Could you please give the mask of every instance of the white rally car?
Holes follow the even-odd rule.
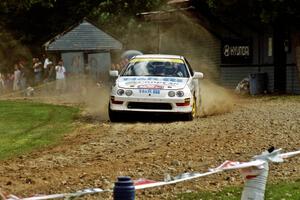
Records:
[[[131,112],[158,113],[168,113],[181,114],[185,120],[193,120],[201,104],[200,94],[199,79],[204,77],[202,72],[194,72],[185,58],[181,56],[171,55],[150,54],[148,55],[139,55],[132,58],[124,69],[119,74],[118,71],[110,71],[110,75],[117,78],[112,87],[109,106],[109,116],[111,121],[120,121],[122,119],[120,114]]]

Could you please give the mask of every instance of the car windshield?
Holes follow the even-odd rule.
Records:
[[[189,77],[189,74],[183,60],[179,59],[146,59],[133,58],[129,63],[125,69],[121,72],[121,76],[158,76],[177,77]]]

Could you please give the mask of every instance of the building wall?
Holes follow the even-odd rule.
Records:
[[[104,52],[100,53],[93,53],[87,54],[88,58],[88,62],[87,65],[89,68],[89,73],[91,77],[95,80],[108,81],[109,77],[109,72],[111,65],[111,57],[109,52]]]
[[[292,66],[287,66],[287,83],[286,92],[289,93],[296,94],[300,94],[300,82],[298,74],[298,70],[296,66],[297,65],[290,65]]]
[[[274,70],[273,66],[259,66],[261,67],[255,66],[251,66],[235,67],[231,67],[227,66],[229,67],[222,67],[221,70],[221,79],[222,85],[228,88],[232,89],[236,87],[239,82],[245,78],[249,77],[250,74],[257,73],[267,73],[268,77],[268,92],[273,92],[274,90]]]
[[[160,24],[159,29],[159,41],[158,53],[182,55],[187,58],[195,70],[204,72],[205,77],[218,83],[228,88],[234,89],[241,80],[253,73],[267,72],[268,76],[268,91],[272,93],[274,90],[274,49],[273,34],[271,29],[259,34],[252,30],[246,29],[241,31],[242,34],[239,36],[231,34],[228,35],[219,33],[225,38],[250,38],[252,42],[252,62],[244,63],[227,64],[221,63],[222,48],[221,44],[223,39],[216,37],[197,22],[194,22],[189,18],[182,16],[179,20],[166,26],[164,24]],[[287,93],[300,94],[300,82],[299,63],[296,65],[296,58],[295,48],[292,42],[290,48],[286,55],[287,61],[286,75],[287,79],[286,84],[286,89]],[[300,56],[300,51],[298,53]]]
[[[253,41],[253,54],[252,63],[246,64],[221,64],[221,81],[223,85],[229,88],[234,88],[243,78],[248,77],[253,73],[266,72],[268,75],[268,91],[272,93],[274,90],[274,81],[275,83],[274,74],[274,48],[272,33],[270,32],[266,32],[261,35],[254,33],[250,36]],[[286,54],[286,92],[293,94],[300,94],[300,90],[299,71],[295,62],[295,48],[292,44]],[[300,55],[300,50],[298,54]]]
[[[287,80],[293,80],[288,82],[288,86],[287,90],[290,91],[295,91],[296,94],[300,94],[300,32],[295,31],[292,35],[292,49],[294,49],[294,53],[293,51],[294,57],[295,65],[290,67],[287,74],[291,78]]]
[[[83,74],[90,75],[94,80],[101,81],[105,81],[107,80],[109,76],[109,72],[111,64],[111,59],[110,52],[102,51],[104,52],[65,52],[61,53],[61,56],[64,62],[64,66],[66,67],[66,72],[71,75],[85,75]]]
[[[64,63],[65,69],[66,67],[66,72],[72,74],[77,74],[84,73],[84,57],[83,52],[64,52],[60,54]]]

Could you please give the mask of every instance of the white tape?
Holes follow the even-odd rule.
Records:
[[[297,155],[300,154],[300,149],[299,151],[289,152],[281,154],[279,156],[284,159],[285,158],[289,158]]]
[[[138,190],[174,184],[206,176],[225,171],[230,170],[242,169],[242,171],[246,172],[253,171],[260,172],[253,178],[257,177],[257,180],[246,181],[245,188],[242,199],[244,200],[249,199],[248,196],[255,193],[255,186],[259,186],[257,185],[260,184],[257,198],[260,199],[264,196],[265,184],[267,180],[268,170],[268,161],[275,162],[282,162],[283,159],[291,157],[300,154],[300,150],[298,151],[284,153],[280,154],[281,149],[278,149],[271,152],[264,152],[260,155],[254,156],[252,161],[246,162],[228,161],[228,160],[224,162],[219,166],[215,168],[211,169],[207,172],[203,173],[197,173],[193,172],[189,173],[184,173],[177,176],[169,179],[165,181],[157,181],[144,179],[140,179],[135,181],[135,189]],[[11,195],[5,200],[42,200],[53,199],[66,198],[77,197],[89,194],[93,194],[105,192],[112,192],[112,190],[103,190],[99,188],[90,188],[88,189],[82,190],[72,193],[59,194],[45,195],[26,198],[21,199],[15,196]]]
[[[110,190],[103,190],[99,188],[90,188],[82,190],[72,193],[56,194],[48,195],[44,195],[32,197],[25,198],[19,199],[22,200],[42,200],[55,199],[68,198],[75,197],[79,197],[84,195],[100,193],[106,192],[110,192]]]
[[[194,179],[201,177],[207,176],[213,174],[220,172],[218,171],[210,171],[212,172],[200,173],[189,173],[192,175],[178,179],[170,181],[166,181],[160,182],[149,183],[137,185],[135,187],[136,190],[144,189],[149,188],[161,186],[174,184],[177,183]],[[183,173],[186,174],[188,173]]]
[[[190,180],[210,175],[221,172],[227,170],[241,169],[245,168],[254,167],[261,167],[265,162],[266,161],[257,160],[255,161],[246,162],[242,163],[234,161],[226,161],[216,168],[210,169],[210,171],[209,172],[201,173],[184,173],[175,177],[175,180],[167,181],[160,182],[160,181],[157,182],[153,181],[149,183],[140,184],[138,183],[135,187],[136,190],[149,188],[156,187],[173,184]]]
[[[135,182],[137,183],[135,187],[136,191],[137,190],[168,185],[190,180],[206,176],[220,172],[230,170],[242,169],[246,169],[248,168],[252,170],[253,171],[252,167],[253,168],[255,168],[259,171],[266,170],[265,168],[267,161],[277,162],[281,162],[282,159],[294,156],[300,154],[300,151],[290,152],[282,154],[279,154],[281,150],[281,148],[270,153],[266,152],[260,155],[253,157],[256,159],[255,160],[247,162],[228,161],[228,160],[224,162],[219,166],[215,168],[211,169],[208,169],[211,171],[204,173],[184,173],[175,177],[175,180],[165,181],[157,181],[149,180],[144,183]]]

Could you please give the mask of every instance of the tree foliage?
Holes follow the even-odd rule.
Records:
[[[137,13],[139,13],[161,9],[165,4],[165,0],[124,0],[107,0],[100,3],[98,7],[97,7],[89,14],[89,18],[96,22],[102,27],[106,30],[115,35],[125,44],[134,38],[136,34],[140,34],[144,39],[143,32],[148,33],[150,37],[149,29],[151,29],[151,25],[147,24],[145,28],[145,23],[138,21],[136,17]]]
[[[2,13],[21,12],[25,10],[29,10],[30,8],[36,4],[40,4],[44,6],[45,7],[53,7],[53,4],[57,1],[55,0],[2,0],[0,3],[0,9],[1,13]]]
[[[88,16],[98,23],[107,27],[118,26],[118,30],[123,30],[134,21],[136,13],[147,11],[157,8],[164,0],[81,0],[76,1],[70,0],[5,0],[0,3],[1,26],[7,30],[14,34],[14,38],[26,44],[40,44],[52,35],[56,34],[79,21],[84,17]]]
[[[299,18],[300,14],[300,2],[297,0],[199,0],[194,2],[205,3],[208,7],[214,14],[219,16],[230,17],[243,18],[247,20],[258,20],[263,23],[277,23],[278,20],[289,20],[288,23],[296,23]]]
[[[136,21],[135,17],[137,13],[154,10],[158,8],[165,0],[75,0],[2,0],[0,3],[0,14],[1,18],[0,25],[0,58],[2,63],[8,57],[12,58],[21,56],[24,57],[30,57],[30,55],[23,55],[24,46],[29,48],[25,48],[28,53],[36,55],[41,51],[42,44],[51,38],[67,29],[69,27],[77,23],[85,17],[89,18],[100,26],[104,31],[108,31],[111,35],[115,35],[122,41],[126,41],[130,39],[126,38],[132,33],[130,30],[137,30],[142,27],[141,23]],[[10,65],[15,60],[10,58]],[[8,65],[6,62],[4,65]]]

